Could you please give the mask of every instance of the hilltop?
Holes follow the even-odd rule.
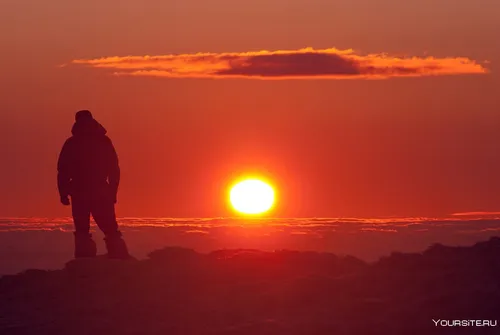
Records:
[[[467,247],[453,247],[436,244],[421,253],[394,253],[373,263],[368,263],[354,257],[323,253],[283,250],[272,252],[253,250],[221,250],[206,254],[178,247],[169,247],[152,252],[146,260],[115,261],[102,258],[73,260],[60,270],[30,270],[0,278],[0,333],[17,335],[77,334],[186,334],[241,335],[260,334],[292,335],[349,334],[383,335],[402,334],[498,334],[500,327],[438,327],[432,320],[500,320],[500,238],[496,237]]]

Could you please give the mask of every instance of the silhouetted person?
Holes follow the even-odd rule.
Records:
[[[61,203],[65,205],[70,205],[69,197],[71,197],[72,213],[75,229],[75,258],[96,256],[96,245],[90,233],[90,217],[91,213],[99,228],[104,232],[107,251],[110,258],[129,258],[128,250],[118,226],[115,213],[115,206],[120,178],[120,170],[116,151],[104,127],[94,119],[90,111],[83,110],[76,113],[75,122],[72,128],[72,135],[64,144],[59,156],[57,180]]]

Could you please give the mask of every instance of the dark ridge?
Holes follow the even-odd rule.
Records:
[[[453,247],[436,244],[419,254],[394,253],[370,264],[350,256],[337,256],[333,254],[284,250],[265,252],[254,250],[219,250],[205,255],[177,246],[151,252],[146,260],[115,261],[103,258],[72,260],[63,269],[54,271],[30,270],[0,278],[0,333],[20,335],[71,334],[103,334],[107,335],[150,334],[284,335],[355,334],[370,335],[431,334],[500,334],[500,326],[436,326],[432,319],[447,323],[456,320],[489,320],[498,322],[500,318],[500,238],[496,237],[469,247]]]

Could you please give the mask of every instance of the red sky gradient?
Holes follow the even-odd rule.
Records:
[[[108,130],[121,159],[122,177],[117,210],[120,216],[212,217],[230,215],[225,202],[225,187],[240,174],[257,172],[275,181],[280,201],[272,216],[289,217],[316,217],[441,216],[456,213],[500,211],[500,46],[497,42],[500,29],[500,3],[488,0],[395,1],[343,0],[289,0],[240,2],[226,0],[140,1],[69,1],[5,0],[0,13],[0,43],[2,50],[0,85],[1,116],[0,129],[0,216],[68,216],[69,209],[60,205],[56,187],[56,160],[63,142],[69,136],[74,114],[78,109],[90,109]],[[306,66],[301,55],[279,73],[282,80],[247,80],[248,74],[263,74],[253,67],[230,67],[235,78],[207,78],[112,75],[123,68],[95,68],[89,64],[71,64],[76,60],[98,60],[108,57],[190,55],[205,53],[214,55],[256,53],[262,50],[295,52],[303,48],[351,50],[359,57],[384,54],[393,59],[412,57],[420,62],[462,59],[475,71],[457,71],[428,75],[380,80],[337,80],[338,68],[329,68],[326,78],[320,78],[324,67]],[[353,67],[344,69],[343,73],[353,73]],[[272,57],[271,64],[284,65]]]

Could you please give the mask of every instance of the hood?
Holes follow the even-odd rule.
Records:
[[[104,135],[107,133],[106,129],[97,121],[94,119],[83,119],[85,120],[80,120],[74,123],[74,124],[71,131],[73,135],[79,136],[84,135],[82,136]]]

